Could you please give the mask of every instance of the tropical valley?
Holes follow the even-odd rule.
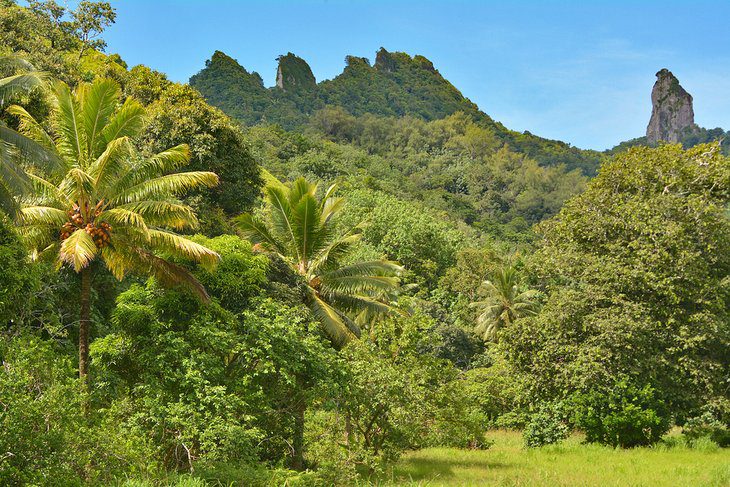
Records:
[[[130,65],[103,40],[125,3],[0,0],[0,485],[234,486],[429,485],[730,485],[730,132],[696,124],[692,97],[668,68],[657,71],[646,133],[601,152],[507,128],[467,98],[424,55],[379,49],[372,60],[347,54],[342,74],[318,82],[308,62],[290,51],[278,57],[274,87],[230,55],[216,49],[187,83],[177,83],[151,65]]]

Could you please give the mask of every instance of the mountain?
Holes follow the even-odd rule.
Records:
[[[651,93],[652,111],[645,136],[622,142],[607,153],[614,154],[633,146],[642,145],[655,146],[662,142],[681,143],[684,148],[690,148],[702,143],[721,141],[723,153],[730,154],[730,132],[726,132],[721,128],[707,129],[695,124],[693,104],[693,97],[681,85],[679,81],[669,69],[664,68],[656,73],[657,80],[654,85]]]
[[[353,116],[373,116],[387,118],[415,117],[427,121],[439,120],[460,112],[491,132],[512,150],[526,155],[546,166],[565,165],[568,170],[579,169],[586,175],[594,175],[604,157],[600,152],[579,149],[560,141],[545,139],[526,132],[522,133],[511,131],[482,111],[441,75],[430,60],[420,55],[411,56],[402,52],[390,52],[383,48],[377,52],[373,65],[367,58],[347,56],[344,71],[334,78],[317,83],[310,67],[304,60],[291,53],[278,57],[276,86],[269,88],[264,86],[258,73],[250,73],[234,59],[220,51],[216,51],[203,69],[190,79],[190,85],[199,90],[209,103],[220,108],[229,115],[247,125],[264,124],[278,124],[289,130],[298,130],[309,126],[312,115],[326,107],[340,107]]]
[[[672,72],[665,68],[656,73],[657,79],[651,94],[652,104],[652,112],[646,135],[647,141],[651,144],[655,144],[660,141],[677,142],[684,136],[698,129],[694,121],[693,98],[680,84],[678,79],[674,76]]]

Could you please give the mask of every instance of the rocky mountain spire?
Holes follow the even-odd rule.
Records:
[[[278,64],[276,80],[276,86],[283,90],[312,89],[316,86],[316,80],[308,64],[301,58],[290,52],[277,58]]]
[[[660,141],[678,142],[687,131],[697,129],[694,122],[693,97],[680,85],[678,79],[667,69],[665,68],[656,73],[657,79],[652,91],[652,114],[647,129],[646,136],[649,143],[654,144]]]

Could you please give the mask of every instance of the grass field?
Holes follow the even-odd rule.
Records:
[[[520,432],[497,431],[488,434],[494,445],[486,451],[472,451],[444,448],[432,448],[409,453],[384,477],[375,484],[385,486],[544,486],[707,486],[730,487],[730,449],[718,449],[712,443],[703,448],[690,449],[684,446],[659,445],[653,448],[640,448],[625,450],[582,444],[580,437],[574,436],[562,444],[531,450],[523,450]]]

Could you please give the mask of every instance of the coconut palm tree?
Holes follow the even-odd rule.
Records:
[[[120,106],[120,87],[112,80],[100,80],[90,84],[81,84],[73,93],[65,83],[57,82],[52,89],[53,107],[49,122],[50,133],[21,106],[10,106],[7,111],[19,119],[19,133],[44,148],[50,159],[59,161],[58,168],[46,170],[30,169],[26,172],[33,185],[33,191],[17,198],[19,209],[17,220],[18,230],[36,257],[51,256],[61,265],[68,265],[81,275],[79,341],[79,376],[87,383],[92,263],[101,260],[118,280],[131,271],[146,275],[153,275],[164,284],[185,284],[205,300],[207,293],[187,270],[164,259],[160,254],[183,257],[211,265],[219,259],[216,253],[171,231],[195,226],[197,221],[193,210],[175,197],[190,188],[216,185],[219,177],[209,172],[170,173],[189,162],[189,148],[182,144],[151,156],[140,155],[130,140],[142,132],[144,109],[140,104],[129,98]]]
[[[496,272],[493,280],[487,280],[483,283],[487,293],[487,299],[470,304],[471,306],[479,309],[475,331],[486,341],[497,341],[499,330],[509,325],[517,319],[524,316],[536,314],[539,306],[536,299],[539,294],[536,290],[528,290],[522,291],[519,286],[517,273],[514,267],[504,267]]]
[[[269,216],[266,220],[251,214],[244,214],[237,219],[237,224],[244,235],[257,245],[282,257],[296,273],[302,276],[306,283],[305,303],[321,323],[325,331],[336,346],[341,346],[360,335],[360,329],[353,318],[363,312],[379,314],[390,312],[392,308],[383,298],[387,292],[397,288],[399,283],[398,275],[402,269],[396,262],[380,260],[343,264],[344,260],[361,237],[362,225],[358,225],[340,235],[336,233],[335,221],[344,204],[344,200],[334,196],[336,185],[332,185],[320,200],[316,197],[317,185],[299,177],[289,188],[273,182],[264,188],[266,207]]]

